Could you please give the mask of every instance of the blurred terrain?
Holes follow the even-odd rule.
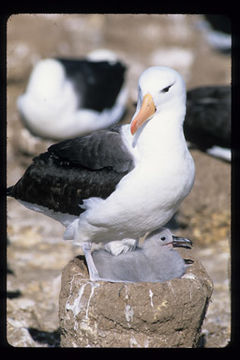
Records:
[[[17,97],[24,91],[32,68],[37,61],[43,58],[56,56],[67,57],[81,57],[98,48],[105,48],[115,51],[128,66],[127,81],[129,92],[128,112],[122,122],[129,122],[135,110],[133,105],[137,96],[137,80],[143,70],[152,65],[164,65],[172,67],[183,75],[188,89],[203,85],[231,84],[231,56],[218,52],[209,45],[199,25],[204,17],[200,15],[133,15],[89,14],[83,15],[33,14],[31,15],[14,15],[9,18],[7,24],[7,182],[10,186],[17,181],[31,161],[31,156],[22,153],[19,145],[22,126],[16,106]],[[7,339],[12,346],[36,347],[59,346],[58,321],[58,299],[62,268],[77,254],[71,243],[62,241],[64,227],[51,219],[26,209],[13,199],[8,199],[7,220],[8,241],[7,258],[8,262]],[[208,272],[214,283],[214,291],[202,329],[202,347],[222,347],[227,345],[230,340],[230,222],[231,165],[227,163],[209,156],[197,150],[191,150],[196,166],[196,178],[193,190],[183,203],[175,219],[177,226],[174,232],[190,238],[194,244],[194,251]]]

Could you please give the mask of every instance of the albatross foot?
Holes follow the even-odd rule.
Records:
[[[121,254],[125,254],[126,252],[135,250],[138,244],[138,240],[134,239],[127,238],[119,241],[111,241],[107,243],[104,247],[106,251],[110,253],[112,255],[117,256]]]
[[[100,277],[97,269],[94,263],[91,253],[91,243],[87,242],[85,242],[81,244],[82,249],[86,260],[89,273],[90,280],[92,281],[96,281],[100,279]]]

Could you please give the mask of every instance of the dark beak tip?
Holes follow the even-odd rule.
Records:
[[[173,236],[173,247],[181,247],[189,249],[191,249],[192,245],[193,245],[192,241],[186,238],[179,237]]]

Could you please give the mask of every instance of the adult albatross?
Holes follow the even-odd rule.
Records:
[[[126,111],[127,92],[125,79],[126,67],[116,54],[111,51],[98,49],[93,52],[89,53],[87,57],[81,58],[49,58],[41,60],[35,65],[28,82],[26,90],[18,99],[17,106],[23,123],[32,135],[42,138],[59,141],[78,136],[85,135],[93,131],[106,128],[115,124],[122,119]]]
[[[130,124],[108,130],[98,130],[89,135],[63,141],[49,147],[48,151],[35,157],[23,176],[16,184],[8,189],[8,195],[13,196],[29,208],[43,213],[61,222],[66,228],[63,238],[73,240],[82,247],[87,262],[91,281],[99,278],[91,255],[91,242],[106,242],[105,248],[115,255],[125,252],[136,247],[138,238],[146,233],[161,227],[168,222],[177,210],[181,202],[189,193],[193,185],[195,172],[194,163],[187,146],[183,132],[183,124],[186,108],[186,93],[183,78],[174,70],[167,67],[154,66],[145,70],[139,78],[138,99],[136,111]]]
[[[204,86],[193,88],[187,92],[187,107],[184,125],[184,133],[187,141],[189,141],[192,145],[214,157],[220,158],[226,161],[231,161],[231,87],[227,85],[217,85],[213,86]]]

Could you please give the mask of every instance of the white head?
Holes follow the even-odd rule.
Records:
[[[186,93],[184,81],[180,74],[171,68],[159,66],[154,66],[145,70],[142,74],[139,79],[138,98],[137,109],[131,124],[131,133],[135,134],[136,130],[140,127],[155,114],[170,110],[175,106],[181,106],[185,112]]]

